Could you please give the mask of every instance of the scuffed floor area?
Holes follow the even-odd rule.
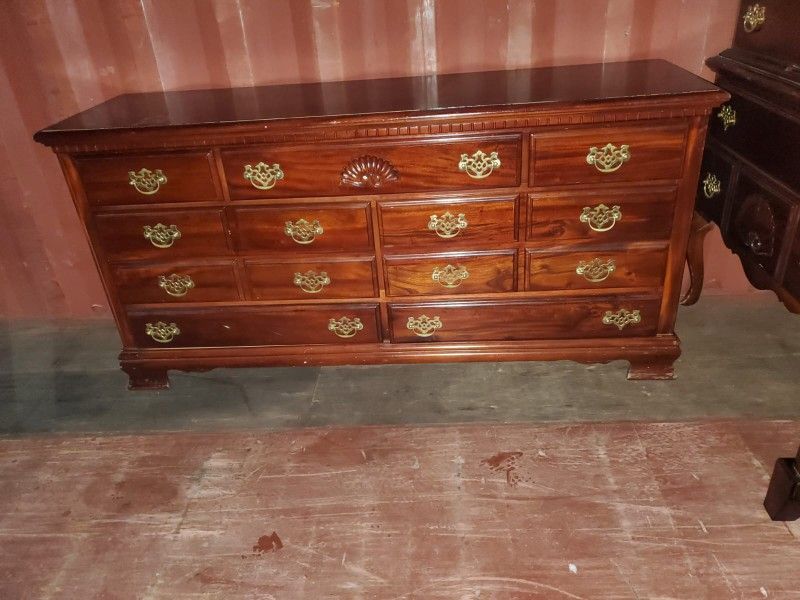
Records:
[[[303,429],[281,432],[162,433],[106,436],[51,435],[0,439],[0,598],[73,599],[377,599],[474,600],[501,599],[799,599],[800,525],[770,522],[761,505],[774,459],[796,453],[800,422],[743,420],[693,423],[621,423],[412,426]]]

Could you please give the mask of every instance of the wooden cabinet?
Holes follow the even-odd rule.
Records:
[[[353,364],[437,361],[570,359],[586,362],[628,359],[631,378],[669,378],[679,348],[674,326],[681,276],[708,114],[728,96],[712,85],[661,60],[513,72],[397,79],[385,84],[330,82],[313,88],[277,86],[252,89],[258,113],[235,103],[204,101],[206,92],[171,93],[174,115],[194,115],[195,122],[146,113],[159,94],[129,95],[123,111],[115,100],[39,132],[36,139],[56,149],[84,224],[124,342],[121,363],[135,387],[164,387],[168,370],[257,365]],[[362,111],[343,112],[322,98],[353,98],[357,89]],[[281,97],[302,97],[303,115],[285,114]]]

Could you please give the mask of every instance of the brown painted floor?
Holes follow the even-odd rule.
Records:
[[[0,599],[79,599],[406,599],[486,600],[491,599],[800,599],[800,525],[770,522],[760,505],[774,459],[794,454],[800,435],[800,422],[741,420],[682,424],[624,423],[352,427],[252,433],[168,433],[102,436],[51,435],[0,439]]]

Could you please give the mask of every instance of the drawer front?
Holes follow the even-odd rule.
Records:
[[[516,187],[520,180],[521,137],[514,136],[477,137],[400,143],[334,144],[299,147],[263,146],[222,151],[222,160],[232,199],[311,196],[322,196],[411,192],[445,189],[468,189],[494,187]]]
[[[605,288],[626,288],[630,287],[659,288],[663,282],[667,253],[667,247],[630,247],[624,250],[610,249],[598,249],[590,251],[527,251],[527,291],[578,290],[601,290]]]
[[[704,154],[696,196],[696,209],[710,220],[714,221],[718,224],[722,223],[725,201],[731,192],[732,178],[732,164],[720,156],[715,150],[713,146],[709,145]]]
[[[422,246],[435,251],[445,252],[451,248],[484,244],[495,244],[514,243],[517,238],[517,200],[514,196],[505,198],[458,200],[389,202],[379,203],[379,211],[383,244],[387,247],[414,248]]]
[[[377,307],[373,305],[316,305],[312,307],[301,306],[279,307],[221,307],[198,309],[168,309],[157,311],[129,311],[128,317],[137,347],[205,347],[371,343],[379,341],[379,324]]]
[[[377,296],[376,277],[373,258],[353,259],[344,260],[334,258],[330,259],[285,262],[287,261],[247,260],[245,265],[251,298],[257,300],[348,298],[364,298]]]
[[[529,244],[551,244],[555,242],[578,242],[609,243],[668,239],[672,227],[675,193],[673,188],[659,190],[625,189],[578,192],[558,192],[534,194],[530,196],[527,240]]]
[[[223,264],[167,264],[152,266],[118,266],[114,269],[115,281],[121,302],[125,304],[150,303],[199,302],[235,301],[240,299],[234,266],[231,262]]]
[[[657,327],[659,300],[652,298],[618,296],[614,298],[597,298],[582,300],[553,299],[536,302],[511,302],[497,303],[481,302],[443,303],[423,303],[411,305],[390,305],[390,314],[392,340],[396,342],[452,342],[621,337],[654,335]]]
[[[459,254],[447,254],[432,256],[398,256],[385,258],[385,265],[388,294],[392,296],[486,293],[515,292],[516,251],[507,251],[500,253]]]
[[[184,153],[180,154],[157,154],[94,158],[79,158],[75,160],[89,203],[95,205],[134,204],[172,202],[191,202],[215,200],[218,196],[213,158],[211,153]]]
[[[587,183],[610,183],[624,181],[647,181],[669,179],[677,179],[681,177],[687,128],[685,122],[661,126],[650,125],[579,128],[571,130],[536,133],[531,137],[531,162],[530,181],[532,186],[542,186]]]
[[[209,209],[204,210],[161,211],[106,213],[97,213],[94,217],[95,229],[101,245],[112,259],[151,259],[170,260],[207,255],[224,255],[230,253],[224,229],[221,210]]]
[[[232,209],[234,234],[237,249],[244,252],[253,251],[290,251],[294,252],[331,251],[369,251],[373,249],[369,217],[369,208],[367,204],[325,205],[308,204],[304,205],[257,207],[239,207]]]

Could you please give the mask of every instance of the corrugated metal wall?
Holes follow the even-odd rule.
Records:
[[[53,155],[30,140],[37,129],[124,92],[216,87],[522,67],[660,57],[704,75],[703,60],[730,45],[738,12],[738,0],[364,0],[0,0],[0,224],[0,315],[14,317],[81,317],[108,312],[96,271]],[[709,275],[716,278],[715,264],[709,264]]]

